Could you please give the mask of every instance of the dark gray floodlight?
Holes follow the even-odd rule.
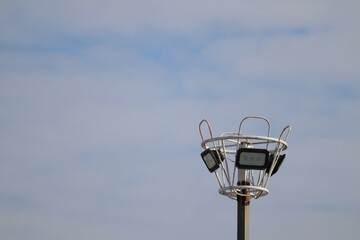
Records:
[[[240,169],[249,169],[260,170],[267,169],[267,168],[269,164],[269,151],[265,149],[245,148],[241,148],[237,150],[236,159],[236,167]]]
[[[277,161],[271,174],[272,177],[279,169],[285,158],[286,154],[281,154],[283,155],[279,155]],[[269,175],[270,169],[271,167],[275,157],[274,154],[270,154],[269,159],[269,164],[267,169],[266,170],[266,171]]]
[[[222,154],[218,151],[211,149],[207,149],[201,153],[201,156],[206,166],[211,173],[218,169],[220,165],[223,160],[223,158]]]

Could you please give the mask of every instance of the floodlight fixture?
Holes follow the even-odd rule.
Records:
[[[235,164],[237,168],[241,169],[245,169],[262,170],[267,169],[269,164],[269,151],[265,149],[247,148],[239,148],[236,155],[236,160]]]
[[[289,125],[284,128],[278,137],[270,137],[270,123],[266,118],[259,116],[250,116],[242,119],[239,125],[238,131],[234,131],[226,132],[216,137],[213,136],[211,127],[207,120],[202,120],[199,125],[200,136],[202,141],[200,146],[205,150],[201,153],[201,157],[210,173],[214,173],[220,187],[218,191],[221,194],[237,201],[237,223],[238,230],[237,235],[238,240],[249,240],[249,206],[252,198],[257,199],[266,195],[269,193],[268,186],[270,179],[279,169],[284,160],[286,155],[281,153],[289,147],[286,142],[291,130]],[[268,130],[262,135],[258,136],[245,134],[243,131],[244,122],[249,119],[265,121]],[[206,125],[208,129],[209,138],[204,138],[202,129]]]
[[[271,173],[271,177],[272,176],[276,173],[277,173],[277,172],[282,164],[286,156],[286,154],[281,154],[283,155],[279,155],[274,167]],[[274,161],[275,161],[275,154],[270,154],[269,157],[269,164],[266,170],[266,174],[267,173],[269,174],[270,171]]]
[[[223,159],[222,153],[218,151],[213,149],[208,148],[201,153],[201,156],[204,162],[210,173],[214,172],[215,171],[219,168],[221,163]]]

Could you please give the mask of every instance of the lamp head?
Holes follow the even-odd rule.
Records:
[[[272,177],[279,169],[285,158],[286,154],[283,154],[279,156],[274,168],[271,174]],[[271,166],[273,162],[275,157],[274,154],[270,154],[269,159],[269,164],[267,169],[266,170],[267,173],[269,174]]]
[[[245,169],[262,170],[267,169],[269,162],[269,151],[265,149],[245,148],[239,148],[236,155],[236,160],[235,164],[237,168],[241,169]]]
[[[220,151],[214,150],[215,149],[210,149],[208,148],[201,153],[201,156],[206,166],[211,173],[218,169],[221,163],[224,159],[224,158]]]

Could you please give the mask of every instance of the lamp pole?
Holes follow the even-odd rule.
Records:
[[[250,195],[247,194],[247,189],[243,189],[244,190],[241,190],[242,194],[245,194],[246,196],[237,195],[237,240],[249,240],[249,211],[250,199]],[[248,182],[244,180],[240,181],[240,178],[245,178],[246,172],[245,170],[240,170],[239,168],[239,180],[237,184],[238,185],[249,185],[249,182]]]

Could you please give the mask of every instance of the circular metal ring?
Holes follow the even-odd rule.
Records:
[[[221,194],[227,196],[235,200],[237,195],[244,196],[249,196],[252,198],[258,198],[258,197],[267,195],[269,192],[269,190],[263,187],[248,185],[236,185],[238,186],[222,187],[219,190],[220,195]],[[241,193],[241,190],[247,190],[247,193]]]
[[[201,142],[201,147],[205,149],[207,148],[206,145],[207,143],[221,141],[221,142],[228,141],[232,144],[224,144],[223,148],[224,146],[225,148],[230,147],[234,147],[238,145],[233,141],[236,140],[241,143],[240,139],[248,143],[250,139],[254,141],[249,143],[254,145],[259,144],[264,144],[268,143],[279,144],[281,145],[281,151],[282,151],[286,150],[288,146],[286,142],[285,141],[278,138],[267,137],[263,136],[242,135],[238,135],[234,134],[232,135],[228,135],[219,137],[215,137],[207,139]],[[233,152],[228,152],[231,153]]]

